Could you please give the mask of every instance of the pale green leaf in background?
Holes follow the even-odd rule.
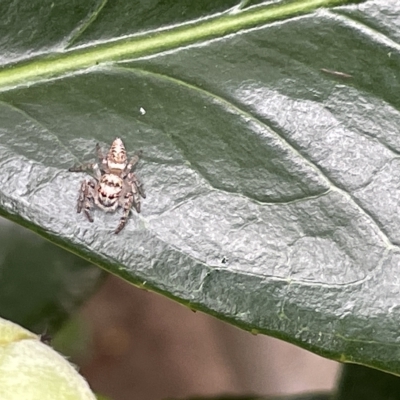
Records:
[[[7,320],[0,318],[0,399],[5,400],[20,400],[24,399],[35,400],[96,400],[86,381],[81,377],[73,366],[64,358],[48,346],[41,342],[38,336]]]

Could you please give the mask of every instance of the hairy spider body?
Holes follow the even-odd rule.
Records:
[[[138,163],[141,152],[135,154],[133,158],[128,162],[127,156],[124,144],[120,138],[115,138],[106,157],[104,157],[99,144],[96,145],[97,154],[101,162],[100,166],[96,163],[73,167],[68,171],[79,172],[89,170],[93,171],[94,179],[82,181],[77,207],[78,214],[83,210],[89,221],[93,222],[91,211],[94,205],[106,212],[115,212],[119,207],[123,207],[123,214],[119,224],[115,231],[117,235],[126,224],[132,205],[139,214],[141,202],[140,197],[146,198],[142,184],[131,170]]]
[[[97,187],[98,195],[95,199],[95,202],[97,206],[107,212],[111,211],[115,211],[119,204],[119,200],[124,184],[123,180],[119,177],[115,175],[111,174],[106,174],[101,177]]]

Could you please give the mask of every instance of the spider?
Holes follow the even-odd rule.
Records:
[[[96,145],[96,151],[101,164],[95,163],[71,167],[68,171],[75,172],[82,172],[88,170],[93,171],[94,179],[84,180],[81,185],[77,206],[77,212],[80,213],[83,209],[86,216],[90,222],[93,222],[93,218],[90,212],[94,205],[107,212],[115,212],[119,206],[123,208],[123,214],[117,227],[114,233],[118,234],[126,224],[132,205],[139,214],[141,202],[140,197],[146,197],[142,184],[131,170],[137,164],[142,153],[141,151],[137,152],[128,163],[128,161],[124,144],[120,138],[116,138],[113,142],[106,156],[104,156],[99,144]]]

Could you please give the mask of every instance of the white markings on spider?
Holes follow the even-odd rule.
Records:
[[[81,185],[76,212],[80,213],[83,209],[86,216],[90,222],[93,222],[91,211],[95,205],[106,212],[115,212],[119,207],[123,207],[123,213],[119,224],[114,232],[116,234],[120,232],[126,224],[132,205],[139,214],[140,211],[141,201],[140,197],[146,197],[142,184],[132,170],[138,162],[142,152],[140,151],[135,154],[129,162],[128,161],[124,144],[120,138],[116,138],[113,142],[108,153],[105,157],[98,143],[96,149],[100,164],[96,163],[72,167],[68,171],[75,172],[92,171],[95,179],[84,180]]]

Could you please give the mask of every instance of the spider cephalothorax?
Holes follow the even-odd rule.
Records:
[[[126,169],[127,165],[127,157],[125,147],[121,139],[116,138],[112,144],[106,158],[103,158],[102,162],[105,167],[108,171],[110,173],[120,176],[122,172]]]
[[[107,212],[113,212],[119,207],[123,207],[123,215],[117,228],[114,233],[119,233],[125,225],[130,211],[133,206],[139,214],[140,210],[140,196],[145,198],[144,188],[136,176],[131,170],[138,163],[141,152],[135,154],[133,158],[128,162],[125,147],[121,139],[115,138],[106,157],[105,158],[98,143],[96,147],[97,154],[101,162],[100,166],[96,163],[73,167],[68,170],[74,172],[79,172],[87,170],[92,170],[94,175],[94,179],[88,180],[84,180],[81,185],[77,208],[79,214],[83,209],[89,221],[93,223],[93,218],[90,212],[94,205]]]

